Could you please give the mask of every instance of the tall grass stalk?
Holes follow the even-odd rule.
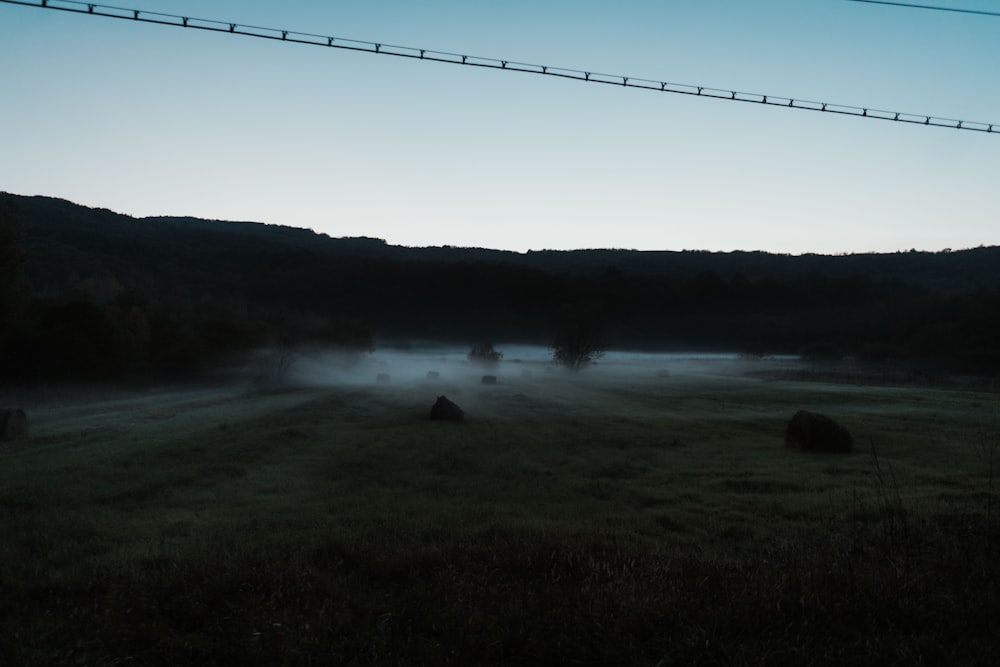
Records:
[[[886,467],[888,471],[888,477],[883,469],[882,464],[877,452],[873,439],[870,439],[870,446],[872,466],[877,482],[877,489],[884,513],[887,520],[890,533],[896,533],[897,521],[904,534],[906,530],[906,515],[900,491],[900,487],[893,468],[891,462],[886,461]]]

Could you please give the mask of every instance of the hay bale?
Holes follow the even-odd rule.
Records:
[[[375,381],[379,384],[390,384],[390,375],[387,373],[378,373]]]
[[[464,421],[464,412],[459,406],[442,395],[438,397],[431,409],[430,414],[430,419],[438,419],[452,421]]]
[[[441,378],[439,372],[435,371],[428,371],[427,374],[427,379],[431,381],[437,381]]]
[[[833,419],[823,414],[800,410],[791,419],[786,427],[785,442],[787,447],[808,451],[844,452],[852,451],[853,439],[848,430]]]
[[[488,385],[497,385],[497,377],[494,375],[483,375],[481,380],[481,384]]]
[[[12,441],[28,437],[28,421],[27,416],[23,409],[8,409],[0,410],[0,441]]]

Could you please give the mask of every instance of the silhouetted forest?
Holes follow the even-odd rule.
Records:
[[[588,250],[517,253],[458,247],[406,248],[369,238],[334,238],[303,229],[247,222],[226,222],[184,218],[136,218],[51,198],[0,194],[0,367],[7,381],[196,372],[265,345],[318,345],[370,350],[376,340],[393,343],[421,339],[468,344],[483,340],[551,344],[559,313],[574,303],[601,311],[610,345],[620,349],[733,351],[751,354],[794,353],[817,359],[855,358],[875,364],[892,363],[979,375],[1000,374],[1000,247],[983,247],[960,251],[794,256],[755,252]]]

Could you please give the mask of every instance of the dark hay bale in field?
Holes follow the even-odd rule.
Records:
[[[497,384],[497,377],[493,375],[483,375],[481,380],[481,384],[488,385],[493,385]]]
[[[8,409],[0,410],[0,441],[16,440],[28,437],[28,420],[26,414],[21,408],[16,409]]]
[[[375,381],[379,384],[390,384],[390,375],[387,373],[378,373]]]
[[[430,419],[439,419],[453,421],[464,421],[464,412],[459,406],[442,395],[438,397],[431,409],[430,414]]]
[[[437,381],[441,378],[439,372],[435,371],[428,371],[427,375],[427,379],[433,381]]]
[[[786,428],[785,443],[787,447],[809,451],[844,452],[850,452],[854,443],[852,437],[847,429],[831,418],[822,414],[800,410],[791,419]]]

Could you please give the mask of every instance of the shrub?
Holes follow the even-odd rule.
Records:
[[[553,351],[553,357],[556,362],[574,371],[578,370],[592,363],[602,356],[608,345],[604,335],[605,325],[605,315],[599,307],[589,305],[575,304],[564,308],[560,311],[557,332],[551,347]]]

